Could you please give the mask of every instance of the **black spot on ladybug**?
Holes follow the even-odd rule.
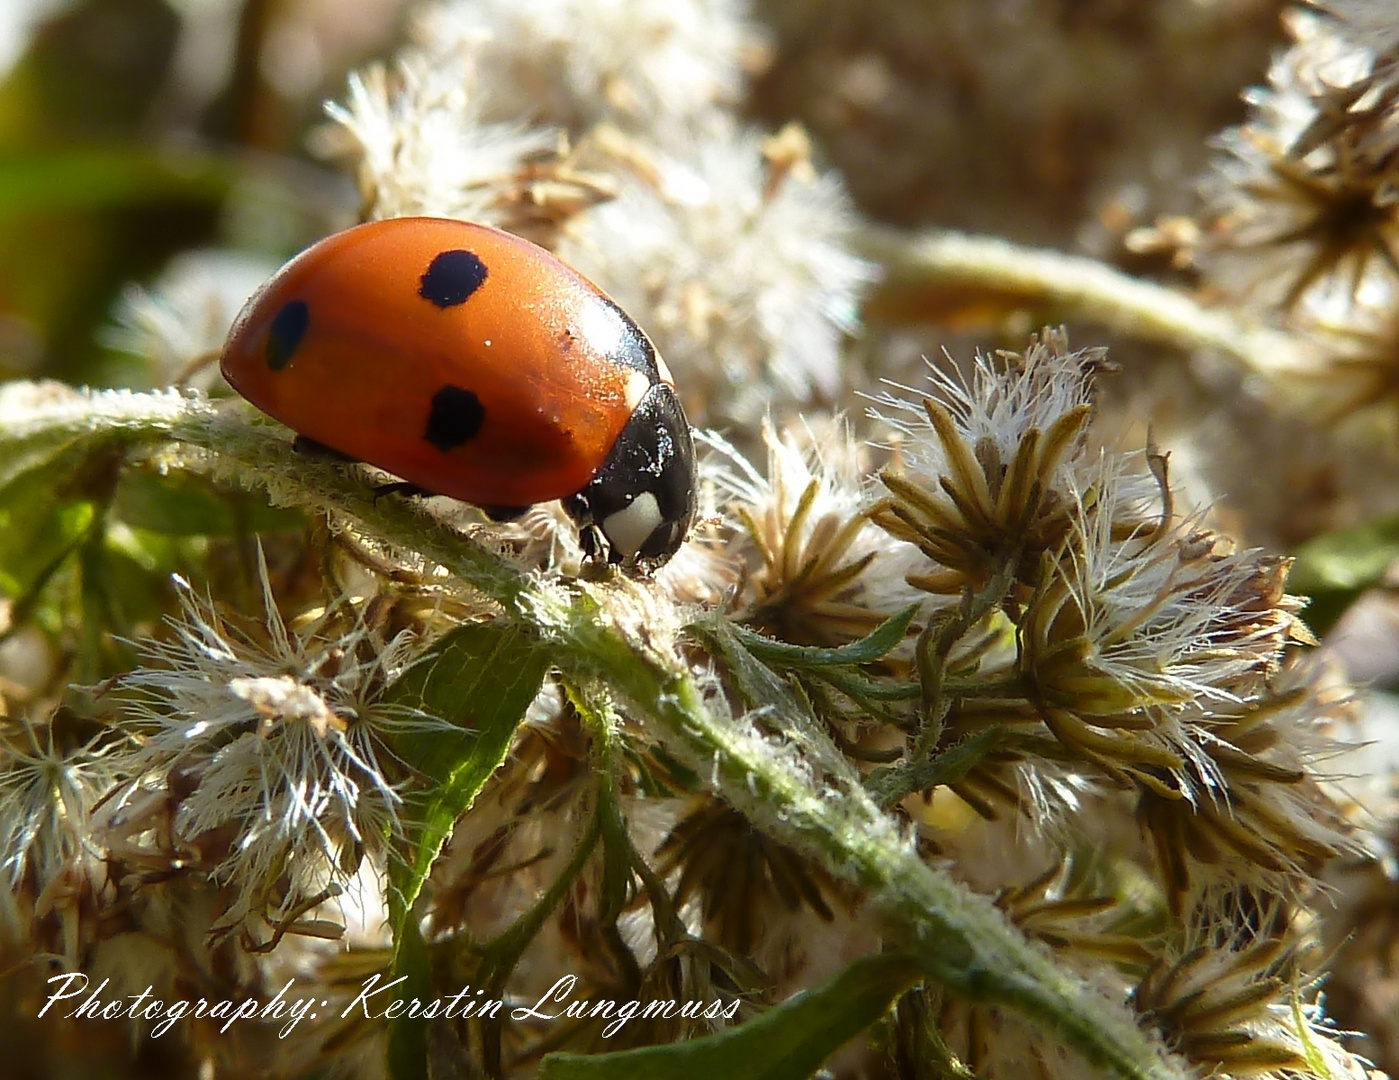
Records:
[[[304,300],[293,300],[284,305],[273,318],[270,324],[265,352],[266,364],[271,371],[279,371],[286,367],[302,340],[309,325],[309,308]]]
[[[446,308],[462,304],[484,283],[488,275],[487,267],[477,255],[467,250],[448,250],[437,255],[421,278],[419,295],[440,308]]]
[[[627,314],[609,298],[601,297],[601,301],[621,320],[623,329],[617,345],[608,358],[618,365],[640,371],[653,384],[660,381],[660,377],[654,347],[645,334]]]
[[[433,396],[424,438],[441,451],[447,452],[466,443],[480,431],[485,418],[485,410],[477,396],[469,390],[449,384],[443,387]]]

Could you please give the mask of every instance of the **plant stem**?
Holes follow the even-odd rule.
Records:
[[[861,253],[881,263],[886,273],[874,297],[873,321],[878,321],[883,307],[899,311],[890,321],[916,321],[920,309],[935,305],[929,298],[939,290],[977,293],[1000,298],[1006,307],[1031,308],[1055,318],[1077,318],[1091,321],[1138,339],[1187,350],[1208,349],[1219,351],[1255,370],[1274,370],[1281,366],[1302,366],[1289,337],[1274,330],[1243,324],[1221,310],[1208,308],[1179,291],[1122,273],[1097,261],[1046,249],[1023,247],[998,238],[939,231],[913,235],[871,227],[860,236]]]

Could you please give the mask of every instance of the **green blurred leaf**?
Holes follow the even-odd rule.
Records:
[[[120,472],[122,437],[119,433],[64,435],[30,431],[21,425],[17,431],[0,429],[0,590],[28,605],[68,558],[82,546],[99,525],[98,519],[104,516]]]
[[[213,491],[202,481],[184,474],[161,475],[128,469],[118,484],[113,506],[114,516],[131,527],[172,536],[199,536],[234,537],[248,534],[297,530],[305,525],[304,515],[296,511],[272,507],[262,498],[239,491]]]
[[[88,147],[38,153],[0,154],[0,220],[54,210],[90,209],[125,204],[176,200],[218,203],[229,193],[237,176],[237,166],[232,160],[196,151],[117,147]]]
[[[395,861],[390,870],[390,916],[396,942],[392,978],[406,978],[404,996],[431,997],[431,970],[412,910],[428,874],[459,815],[465,812],[506,755],[516,728],[539,691],[550,665],[546,652],[519,629],[471,623],[444,636],[429,655],[405,672],[388,690],[384,703],[415,709],[450,722],[455,730],[405,732],[394,744],[401,758],[434,784],[429,796],[405,812],[408,833],[415,845],[405,860]],[[389,1070],[394,1080],[427,1080],[427,1021],[404,1016],[389,1022]]]
[[[111,631],[128,637],[140,623],[154,623],[167,613],[171,606],[170,574],[178,568],[170,553],[162,553],[162,558],[153,565],[145,564],[115,542],[109,529],[95,570],[100,576],[98,584],[106,595],[112,618]]]
[[[74,491],[73,480],[81,463],[67,455],[65,460],[51,468],[34,468],[10,478],[0,486],[0,590],[12,597],[22,596],[41,585],[63,560],[74,552],[94,523],[96,508],[93,502]]]
[[[82,469],[87,460],[105,444],[106,438],[75,436],[68,432],[45,432],[17,435],[0,428],[0,493],[22,479],[39,480],[53,492],[69,484]]]
[[[84,499],[60,503],[26,499],[13,501],[0,496],[0,591],[14,598],[27,594],[55,571],[58,565],[76,550],[92,526],[95,516],[94,504]],[[4,490],[4,496],[22,492],[23,485],[15,484]]]
[[[1303,614],[1308,624],[1318,635],[1325,633],[1361,593],[1380,584],[1389,568],[1399,562],[1399,515],[1316,536],[1296,549],[1288,580],[1288,592],[1310,597],[1312,602]]]
[[[1296,549],[1288,583],[1290,591],[1308,594],[1322,590],[1357,591],[1377,584],[1389,567],[1399,561],[1399,515],[1317,536]]]
[[[883,1016],[895,999],[920,978],[919,968],[908,958],[895,952],[859,959],[821,987],[798,994],[765,1013],[727,1031],[679,1043],[591,1056],[558,1053],[544,1057],[538,1080],[690,1080],[721,1077],[725,1080],[806,1080],[833,1051]]]

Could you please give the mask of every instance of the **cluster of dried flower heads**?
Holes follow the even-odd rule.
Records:
[[[305,500],[288,452],[235,461],[166,439],[204,397],[151,397],[148,445],[126,467],[240,480],[317,511],[314,529],[267,538],[215,587],[175,580],[176,609],[141,642],[128,672],[88,687],[0,685],[6,713],[0,733],[0,938],[7,963],[35,956],[168,999],[269,997],[290,977],[330,1003],[294,1040],[231,1040],[213,1019],[189,1018],[186,1038],[198,1059],[290,1077],[326,1068],[382,1076],[391,1024],[352,1007],[367,980],[399,974],[405,931],[430,960],[424,999],[466,987],[507,1007],[433,1022],[424,1051],[435,1075],[526,1076],[551,1052],[599,1053],[711,1035],[765,1014],[870,955],[904,946],[884,897],[843,857],[865,842],[840,807],[857,784],[879,814],[881,843],[955,880],[965,908],[1021,936],[1113,1024],[1141,1033],[1147,1053],[1130,1068],[1095,1055],[1013,1001],[926,976],[904,987],[824,1067],[836,1077],[1194,1076],[1360,1078],[1393,1061],[1398,1029],[1358,980],[1384,981],[1399,950],[1392,827],[1365,815],[1330,765],[1351,740],[1358,698],[1326,662],[1287,589],[1288,559],[1234,543],[1207,506],[1185,505],[1166,450],[1148,435],[1125,447],[1104,421],[1104,385],[1119,377],[1104,348],[1071,348],[1064,330],[1040,330],[1023,349],[930,360],[920,381],[879,341],[858,371],[847,342],[876,269],[852,250],[857,219],[837,174],[819,172],[799,127],[764,135],[734,112],[761,37],[730,0],[451,0],[419,9],[400,57],[357,74],[317,145],[355,162],[367,217],[443,214],[526,234],[589,275],[655,337],[697,425],[703,509],[692,538],[671,563],[641,582],[586,568],[567,519],[551,506],[504,525],[434,503],[421,520],[519,570],[538,628],[490,590],[336,503]],[[1294,41],[1221,148],[1191,260],[1206,289],[1259,317],[1341,342],[1324,363],[1359,379],[1342,412],[1392,396],[1398,383],[1399,25],[1381,0],[1336,0],[1287,15]],[[514,640],[545,633],[576,598],[720,722],[766,768],[727,788],[719,765],[677,745],[633,688]],[[124,341],[171,384],[213,378],[198,364],[233,311],[185,277],[164,294],[128,300]],[[0,396],[0,430],[46,462],[57,443],[15,417],[68,415],[83,402],[34,387]],[[767,798],[783,774],[829,806],[833,846],[810,843]],[[567,976],[574,1000],[716,1002],[714,1009],[545,1016],[533,1009]],[[138,431],[126,398],[97,399],[113,430]],[[1363,1046],[1327,1016],[1328,986],[1347,1023],[1366,1026]],[[450,691],[453,664],[473,671],[469,702]],[[42,999],[39,978],[6,1007]],[[241,425],[236,407],[199,423]]]
[[[1399,285],[1399,204],[1395,200],[1396,152],[1399,148],[1399,39],[1392,14],[1383,3],[1319,3],[1312,9],[1287,11],[1285,21],[1294,44],[1274,60],[1266,86],[1251,94],[1248,121],[1222,136],[1215,170],[1205,183],[1205,221],[1197,252],[1204,281],[1266,320],[1283,321],[1305,334],[1311,345],[1305,366],[1322,377],[1307,397],[1320,395],[1337,417],[1396,394],[1395,295]]]

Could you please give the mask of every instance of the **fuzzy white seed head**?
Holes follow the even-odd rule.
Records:
[[[371,218],[386,218],[409,215],[453,217],[501,226],[510,223],[509,211],[519,175],[530,160],[554,150],[558,138],[551,129],[527,126],[519,120],[491,123],[482,120],[476,69],[467,54],[434,60],[410,51],[391,70],[374,65],[351,77],[347,102],[328,106],[328,114],[342,127],[348,144],[340,148],[358,156],[360,184]]]
[[[184,790],[173,820],[174,842],[200,852],[210,879],[234,891],[227,927],[256,916],[274,920],[292,915],[354,873],[363,854],[382,854],[388,838],[401,834],[399,769],[385,736],[415,725],[444,725],[413,711],[380,704],[377,696],[413,660],[407,635],[382,643],[361,619],[335,607],[296,631],[289,630],[276,607],[262,567],[265,620],[259,631],[242,631],[177,578],[182,614],[169,640],[146,646],[147,663],[121,680],[134,694],[134,715],[143,732],[140,747],[123,757],[123,768],[135,783],[124,800],[134,802],[141,791],[169,784]]]
[[[1143,707],[1181,705],[1195,700],[1236,701],[1250,689],[1252,679],[1273,673],[1297,609],[1282,592],[1275,565],[1261,550],[1220,551],[1220,540],[1192,518],[1166,529],[1164,522],[1150,523],[1120,461],[1103,457],[1099,477],[1074,499],[1071,531],[1051,579],[1027,616],[1025,639],[1032,646],[1038,633],[1050,632],[1044,618],[1074,626],[1089,651],[1072,663],[1088,665],[1118,684]],[[1093,703],[1081,695],[1082,686],[1070,694],[1076,711],[1093,712]],[[1140,522],[1124,536],[1124,522]],[[1103,706],[1109,714],[1118,708],[1104,699]]]
[[[730,468],[716,474],[722,511],[735,521],[736,551],[748,564],[745,586],[736,598],[736,615],[784,640],[803,644],[840,645],[864,636],[885,619],[928,598],[907,584],[906,575],[921,560],[916,546],[895,539],[867,518],[865,485],[866,449],[841,416],[799,421],[780,430],[768,419],[760,429],[767,452],[766,475],[758,470],[737,449],[713,434],[703,437]]]
[[[610,293],[652,337],[683,389],[692,421],[700,425],[732,421],[755,424],[766,410],[832,401],[845,385],[841,354],[842,335],[853,328],[859,296],[873,276],[873,267],[850,252],[846,243],[855,218],[843,185],[834,174],[817,175],[781,156],[755,132],[696,141],[684,156],[654,156],[650,169],[623,177],[617,198],[584,214],[559,254]]]
[[[1262,308],[1326,319],[1356,304],[1390,306],[1399,284],[1392,253],[1399,242],[1399,216],[1393,195],[1392,160],[1399,147],[1399,80],[1393,60],[1378,64],[1375,55],[1345,36],[1345,21],[1294,11],[1285,21],[1295,43],[1272,63],[1267,85],[1246,95],[1252,111],[1244,124],[1221,134],[1211,173],[1201,182],[1207,223],[1198,261],[1212,286]]]
[[[174,258],[148,290],[134,285],[125,290],[115,312],[116,325],[103,335],[109,345],[142,358],[149,366],[153,385],[175,384],[206,390],[219,381],[217,358],[232,322],[249,297],[277,270],[276,262],[222,250],[186,252]]]
[[[949,356],[948,368],[928,362],[928,378],[934,396],[952,418],[963,443],[974,453],[987,442],[1003,462],[1012,461],[1029,431],[1047,432],[1072,414],[1091,406],[1095,396],[1095,374],[1102,365],[1103,349],[1069,351],[1063,334],[1049,333],[1022,354],[976,355],[969,376],[962,375]],[[891,384],[896,388],[877,397],[870,415],[904,434],[899,447],[909,474],[933,478],[948,471],[951,453],[926,415],[923,390]],[[1049,478],[1062,485],[1065,479],[1093,462],[1081,456],[1082,440],[1074,440],[1066,468]]]
[[[1399,20],[1391,0],[1309,0],[1313,6],[1333,20],[1336,33],[1356,48],[1370,54],[1377,69],[1389,67],[1391,76],[1395,74],[1392,70],[1399,61]]]
[[[701,0],[679,4],[668,0],[453,0],[421,9],[413,34],[426,51],[438,56],[466,46],[477,60],[488,118],[529,117],[578,131],[603,120],[655,138],[711,124],[720,118],[719,106],[737,101],[742,85],[740,54],[745,39],[753,33],[743,24],[743,5],[735,0]]]
[[[879,475],[888,494],[871,509],[873,519],[896,537],[917,545],[933,564],[914,578],[928,592],[955,594],[1007,572],[1031,581],[1041,558],[1057,550],[1068,532],[1074,501],[1104,479],[1096,470],[1097,457],[1088,452],[1085,433],[1094,411],[1095,375],[1104,364],[1102,349],[1069,351],[1063,331],[1046,331],[1023,353],[976,357],[969,377],[930,367],[931,396],[902,385],[877,397],[871,416],[895,429],[896,462]],[[1127,471],[1118,469],[1111,476],[1118,488],[1129,483]],[[1117,498],[1124,506],[1133,502],[1124,490]]]
[[[101,734],[77,748],[65,750],[49,725],[37,726],[20,717],[0,728],[0,876],[11,893],[26,885],[40,893],[71,866],[95,855],[98,849],[89,836],[89,815],[96,802],[106,794],[118,776],[111,751],[116,744]]]

